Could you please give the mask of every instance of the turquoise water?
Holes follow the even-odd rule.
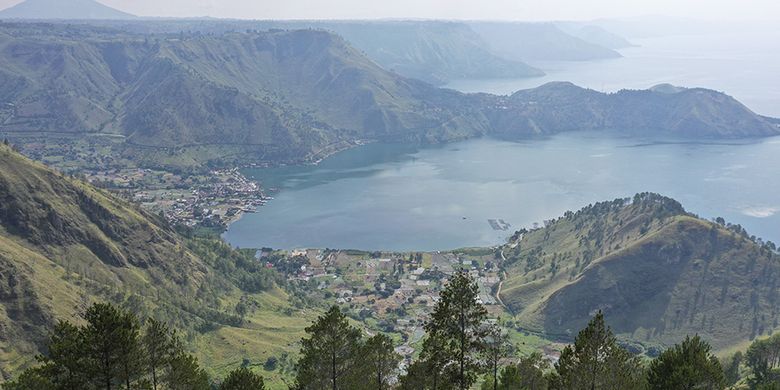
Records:
[[[274,200],[231,226],[224,236],[231,244],[241,247],[297,248],[302,247],[402,250],[439,250],[470,246],[489,246],[501,243],[515,230],[556,217],[594,202],[629,196],[646,191],[661,193],[681,201],[688,210],[709,218],[720,216],[746,227],[751,233],[777,243],[780,238],[780,138],[734,143],[682,143],[654,140],[623,139],[596,133],[572,133],[541,140],[516,143],[487,139],[480,139],[430,148],[375,144],[347,151],[325,160],[319,166],[291,167],[244,171],[247,175],[259,181],[267,188],[277,187]],[[490,219],[502,219],[512,226],[506,231],[496,230],[488,223]]]

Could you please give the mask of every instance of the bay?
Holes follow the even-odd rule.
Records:
[[[519,142],[479,139],[435,147],[418,148],[406,145],[372,144],[343,152],[325,160],[320,165],[245,170],[245,174],[258,181],[266,188],[276,188],[275,199],[230,226],[224,237],[232,245],[242,247],[365,249],[370,250],[439,250],[477,246],[493,246],[504,242],[514,231],[561,215],[568,210],[576,210],[590,203],[630,196],[640,192],[655,192],[677,199],[690,211],[707,218],[721,216],[733,223],[743,224],[752,234],[777,242],[780,238],[780,138],[724,143],[695,143],[670,140],[619,138],[605,133],[569,133],[541,140]],[[494,230],[489,219],[503,220],[512,226],[507,230]]]

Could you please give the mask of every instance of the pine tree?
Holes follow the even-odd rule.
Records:
[[[498,381],[500,390],[523,389],[522,380],[523,379],[517,366],[513,365],[505,367],[502,370]]]
[[[442,377],[445,366],[450,362],[450,355],[444,348],[444,341],[434,335],[429,335],[423,342],[422,350],[419,358],[407,368],[407,373],[400,380],[400,388],[406,390],[447,390],[455,388],[451,383],[443,381]]]
[[[692,338],[688,337],[682,342],[663,352],[660,356],[651,363],[648,378],[649,389],[656,390],[686,390],[690,389],[719,390],[725,388],[725,377],[720,363],[716,357],[712,355],[710,345],[701,340],[698,335]]]
[[[392,340],[387,336],[383,334],[379,334],[368,339],[362,349],[361,356],[364,368],[361,376],[371,384],[370,388],[380,390],[389,389],[391,386],[391,379],[398,368],[401,357],[395,352]]]
[[[132,314],[124,314],[112,305],[98,303],[89,308],[84,316],[88,323],[83,331],[87,362],[87,370],[95,387],[110,390],[123,382],[129,388],[134,377],[134,358],[133,354],[137,349],[138,326]]]
[[[141,348],[139,340],[140,326],[136,317],[131,312],[124,312],[120,314],[121,327],[117,333],[119,340],[120,379],[124,381],[127,390],[132,390],[132,384],[143,374],[143,369],[141,359]]]
[[[603,315],[600,311],[590,322],[586,328],[579,332],[573,345],[566,346],[558,362],[555,367],[557,374],[552,384],[554,389],[582,390],[640,389],[645,385],[640,361],[618,345],[614,336],[611,331],[605,324]]]
[[[80,329],[67,321],[60,321],[49,335],[49,339],[47,343],[47,356],[37,358],[43,365],[41,374],[46,375],[51,382],[59,389],[68,389],[83,388],[87,386],[88,379],[85,373],[85,347],[83,335]]]
[[[145,357],[145,364],[148,375],[150,375],[152,383],[152,389],[157,390],[160,377],[162,373],[174,357],[174,338],[167,326],[163,323],[153,319],[148,319],[141,341]]]
[[[780,364],[780,334],[777,334],[767,339],[757,340],[752,343],[745,354],[745,360],[746,364],[750,369],[753,375],[749,378],[749,382],[753,388],[757,388],[761,386],[768,386],[774,383],[780,383],[780,374],[776,369]]]
[[[501,361],[510,355],[513,349],[506,333],[499,327],[494,325],[490,327],[485,338],[483,350],[483,355],[487,364],[491,378],[492,386],[492,390],[498,390],[499,384],[499,372]]]
[[[468,389],[476,380],[478,373],[481,369],[480,353],[483,346],[485,333],[484,324],[488,312],[478,300],[479,289],[475,281],[464,270],[454,274],[442,292],[429,321],[425,326],[428,336],[442,341],[442,349],[446,354],[446,360],[442,366],[444,379],[462,390]]]
[[[549,387],[544,373],[550,368],[550,363],[540,352],[534,352],[528,356],[521,358],[516,367],[520,379],[518,387],[504,386],[503,378],[500,389],[503,390],[518,388],[529,390],[545,390]]]
[[[166,383],[169,390],[210,390],[211,388],[208,377],[204,370],[200,367],[196,358],[189,354],[183,353],[179,353],[169,362],[170,368],[166,376]]]
[[[550,364],[538,351],[531,354],[531,355],[521,358],[517,364],[504,367],[496,381],[491,375],[486,382],[490,387],[483,385],[483,389],[488,390],[492,390],[497,383],[497,390],[547,390],[548,386],[547,379],[544,372],[549,368]]]
[[[219,387],[220,390],[264,390],[265,388],[263,377],[254,373],[246,367],[241,367],[230,372],[223,382]]]
[[[347,318],[337,306],[333,306],[327,313],[317,319],[314,324],[304,330],[310,337],[302,339],[301,358],[298,364],[298,370],[296,380],[296,388],[301,389],[320,390],[330,388],[334,390],[347,388],[346,379],[350,378],[357,366],[356,361],[360,347],[361,334],[359,330],[349,325]]]
[[[725,366],[724,371],[727,386],[733,386],[740,380],[740,376],[739,369],[744,359],[743,353],[741,351],[737,351],[731,358]]]
[[[60,389],[71,389],[73,388],[60,387],[54,384],[51,380],[47,371],[47,366],[26,369],[15,381],[8,382],[0,385],[0,388],[4,390],[37,390]]]

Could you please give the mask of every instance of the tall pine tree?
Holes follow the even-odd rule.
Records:
[[[305,330],[309,337],[302,340],[301,357],[299,361],[296,379],[296,388],[302,390],[316,390],[331,389],[335,390],[352,388],[349,382],[358,368],[361,334],[359,330],[349,325],[347,318],[337,306],[333,306],[328,312],[318,318],[315,323]]]
[[[682,342],[663,352],[658,358],[651,362],[648,378],[649,390],[666,390],[673,389],[685,390],[689,389],[718,390],[725,388],[725,376],[719,360],[711,352],[711,347],[698,336],[692,338],[688,337]]]
[[[161,376],[165,371],[168,365],[174,357],[175,337],[164,323],[153,319],[149,319],[146,324],[145,330],[141,340],[143,352],[145,356],[145,369],[150,377],[153,390],[157,390]]]
[[[138,346],[138,324],[133,315],[129,313],[124,313],[112,305],[98,303],[89,308],[85,315],[87,326],[82,330],[87,361],[87,371],[95,387],[107,390],[118,388],[123,384],[129,389],[132,381],[136,376],[138,367],[136,363]]]
[[[378,334],[368,339],[362,347],[361,358],[364,367],[362,375],[365,381],[370,384],[371,389],[381,390],[390,389],[392,380],[398,368],[401,357],[394,350],[392,339],[383,334]]]
[[[618,345],[614,335],[605,323],[603,315],[600,311],[590,322],[586,328],[579,332],[573,345],[566,346],[558,362],[555,367],[557,374],[553,382],[553,388],[563,390],[601,390],[624,389],[639,389],[644,387],[644,376],[640,361]]]
[[[486,330],[484,323],[487,317],[487,311],[479,301],[479,289],[477,284],[469,274],[464,271],[459,271],[453,275],[443,290],[431,316],[431,320],[424,326],[429,336],[441,341],[442,351],[446,353],[442,366],[443,370],[443,379],[462,390],[470,388],[475,382],[482,367],[480,356],[483,347]]]
[[[492,382],[492,390],[498,390],[499,386],[499,371],[502,360],[510,356],[513,351],[513,345],[509,342],[508,335],[499,327],[495,325],[489,328],[485,339],[483,353]]]

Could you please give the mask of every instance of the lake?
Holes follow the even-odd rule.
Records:
[[[478,139],[436,147],[417,148],[406,145],[372,144],[340,153],[314,166],[245,170],[245,174],[269,188],[277,188],[274,200],[230,226],[224,237],[233,245],[241,247],[268,247],[288,249],[302,247],[401,250],[440,250],[474,246],[490,246],[503,243],[515,230],[556,217],[594,202],[630,196],[639,192],[655,192],[678,199],[690,211],[707,218],[721,216],[733,223],[740,223],[753,234],[776,242],[780,241],[780,145],[780,138],[728,143],[682,143],[620,138],[598,133],[569,133],[547,139],[516,143],[489,139]],[[503,220],[512,226],[507,230],[493,230],[490,219]]]
[[[776,242],[780,240],[780,138],[738,143],[702,144],[616,138],[594,133],[562,135],[543,140],[515,143],[483,139],[429,148],[393,145],[370,145],[341,153],[314,167],[288,167],[244,172],[268,188],[279,188],[274,200],[231,226],[224,236],[229,243],[242,247],[268,246],[278,248],[317,247],[400,250],[434,250],[473,246],[489,246],[502,243],[514,230],[550,219],[592,203],[652,191],[676,198],[689,210],[708,218],[719,216],[746,226],[751,233]],[[506,94],[559,79],[602,91],[645,88],[661,83],[705,87],[728,92],[760,114],[780,116],[780,30],[757,32],[724,31],[716,34],[656,37],[632,41],[639,46],[621,50],[624,58],[596,62],[534,64],[548,71],[547,77],[515,80],[460,80],[448,86],[466,92],[486,92]],[[489,223],[489,219],[511,223],[509,230],[494,230]]]

